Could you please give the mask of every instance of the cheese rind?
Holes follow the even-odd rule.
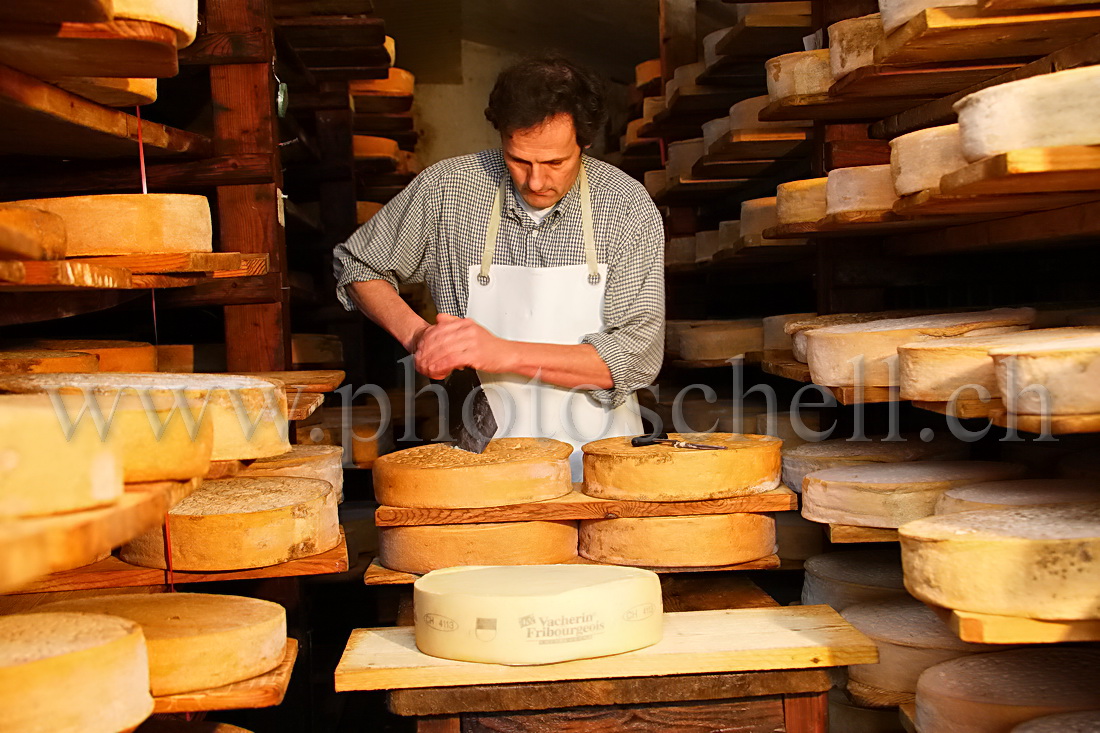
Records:
[[[922,13],[925,9],[978,5],[977,0],[880,0],[879,5],[884,31],[888,34]]]
[[[153,710],[154,702],[149,692],[149,675],[145,641],[140,626],[128,620],[96,614],[70,613],[9,614],[0,618],[0,730],[24,733],[115,733],[138,726]]]
[[[837,168],[829,171],[826,186],[827,211],[828,215],[856,212],[878,212],[891,210],[898,197],[894,187],[890,164],[857,167]]]
[[[784,327],[785,332],[792,337],[792,348],[795,359],[801,363],[806,363],[806,332],[813,329],[852,323],[861,323],[892,318],[907,317],[913,315],[919,315],[922,311],[890,311],[886,312],[847,313],[824,315],[818,315],[803,319],[790,321]]]
[[[577,522],[553,521],[495,523],[390,527],[379,528],[379,551],[381,564],[392,570],[421,574],[445,568],[472,565],[550,565],[569,562],[577,557]]]
[[[58,351],[42,349],[19,349],[21,350],[0,351],[0,374],[68,373],[77,372],[93,372],[98,371],[99,358],[97,354]]]
[[[902,565],[895,550],[859,550],[827,553],[808,558],[804,563],[805,575],[801,599],[803,605],[826,604],[839,612],[857,604],[907,597],[903,579]]]
[[[785,330],[786,324],[795,321],[815,317],[817,313],[797,313],[773,316],[763,318],[764,340],[764,351],[787,351],[792,349],[792,340]]]
[[[763,95],[746,99],[736,103],[730,107],[729,112],[730,129],[734,131],[759,131],[790,128],[800,129],[812,126],[807,120],[763,121],[759,119],[759,114],[773,100],[767,95]]]
[[[629,438],[608,438],[584,445],[584,493],[598,498],[646,501],[691,501],[751,495],[770,491],[779,485],[781,440],[769,436],[711,433],[698,435],[671,433],[669,438],[725,446],[726,450],[699,450],[675,448],[667,445],[631,446]]]
[[[379,458],[373,468],[375,497],[383,505],[432,508],[469,508],[521,504],[564,496],[572,491],[569,457],[573,448],[566,443],[546,438],[499,438],[489,442],[483,454],[473,454],[448,444],[436,443],[395,452]]]
[[[665,265],[686,264],[694,264],[696,256],[696,241],[694,235],[682,237],[673,237],[665,244]],[[648,176],[652,171],[645,174]]]
[[[771,240],[764,237],[764,231],[778,225],[777,196],[743,201],[741,205],[740,224],[741,246],[746,247],[765,246],[771,244],[781,245],[790,244],[795,240]]]
[[[874,64],[874,47],[885,38],[880,13],[874,14],[843,20],[833,24],[828,27],[830,69],[834,80],[838,80],[857,69]]]
[[[399,154],[399,146],[396,141],[388,138],[364,135],[352,135],[352,147],[353,157],[357,160],[362,160],[379,158],[396,160]]]
[[[666,171],[671,180],[678,178],[689,179],[693,178],[692,169],[697,161],[705,154],[704,141],[702,137],[669,143],[668,147]]]
[[[31,342],[33,348],[94,354],[98,357],[98,372],[157,372],[156,347],[152,344],[141,342],[106,340],[84,340],[38,339]]]
[[[651,646],[661,639],[663,622],[661,587],[657,574],[640,569],[568,565],[546,565],[538,567],[467,567],[433,571],[414,582],[415,634],[418,649],[428,655],[461,661],[515,665],[543,664],[616,654]]]
[[[713,257],[721,248],[721,241],[719,229],[700,231],[696,233],[696,263],[702,263],[709,262]]]
[[[777,188],[776,205],[777,224],[788,224],[818,221],[826,216],[826,186],[828,178],[823,178],[793,181],[779,184]]]
[[[937,501],[934,513],[938,515],[967,511],[1008,509],[1025,506],[1100,502],[1100,479],[1024,479],[988,482],[954,487],[943,493]]]
[[[704,145],[704,150],[709,152],[711,148],[721,141],[729,138],[729,134],[731,130],[731,126],[729,117],[722,117],[706,122],[702,126]]]
[[[749,513],[732,514],[583,520],[580,525],[579,550],[581,556],[599,562],[647,567],[717,567],[744,563],[773,554],[776,548],[775,522],[769,515]]]
[[[712,324],[699,324],[680,333],[679,340],[679,354],[683,359],[696,361],[721,360],[751,352],[761,351],[763,347],[763,332],[761,320],[749,320],[716,322]]]
[[[195,40],[198,20],[198,0],[113,0],[114,17],[118,19],[141,20],[168,26],[177,32],[177,47],[182,48],[189,45]]]
[[[387,77],[383,79],[361,79],[349,81],[349,90],[352,95],[379,96],[405,96],[414,94],[415,76],[409,71],[391,66],[387,71]]]
[[[785,447],[782,456],[782,483],[795,491],[801,492],[807,475],[817,471],[835,468],[877,463],[895,463],[912,461],[964,459],[968,454],[967,444],[948,438],[924,442],[912,435],[901,441],[860,440],[834,439]]]
[[[890,141],[890,166],[896,193],[900,196],[914,194],[923,190],[939,191],[940,178],[967,165],[967,161],[963,154],[960,129],[958,123],[919,130],[897,137]]]
[[[1056,337],[1040,342],[998,347],[990,350],[999,389],[1009,410],[1019,414],[1087,414],[1100,413],[1100,333],[1091,330],[1078,336]]]
[[[833,82],[830,66],[830,49],[802,51],[781,55],[765,61],[766,79],[769,99],[773,102],[789,97],[796,96],[826,94]]]
[[[1013,727],[1010,733],[1096,733],[1100,728],[1100,709],[1051,715],[1033,719]]]
[[[242,478],[262,478],[281,477],[314,479],[326,481],[333,487],[338,502],[343,500],[343,461],[344,451],[340,446],[320,445],[293,445],[288,453],[278,456],[258,459],[240,470],[237,475]]]
[[[70,612],[103,614],[124,618],[141,625],[147,646],[151,692],[158,696],[174,694],[217,687],[264,674],[279,665],[283,659],[286,642],[286,613],[281,605],[262,600],[237,596],[197,593],[111,595],[60,601],[37,607],[44,612]]]

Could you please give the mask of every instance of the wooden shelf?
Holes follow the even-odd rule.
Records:
[[[344,381],[346,376],[345,372],[340,370],[293,370],[291,371],[259,372],[235,372],[235,374],[265,379],[273,379],[283,382],[286,389],[299,392],[323,394],[335,391]]]
[[[324,395],[310,392],[298,392],[288,388],[287,392],[288,406],[288,420],[295,421],[305,420],[313,414],[322,406],[324,399]]]
[[[706,155],[716,160],[726,161],[743,160],[782,160],[809,159],[810,145],[806,138],[806,133],[798,131],[787,131],[757,134],[745,131],[736,130],[717,141],[706,151]]]
[[[800,175],[809,175],[810,168],[808,159],[796,158],[782,160],[766,159],[757,160],[729,159],[720,154],[714,155],[707,154],[698,160],[692,170],[693,177],[706,180],[721,179],[737,179],[779,177],[795,179]]]
[[[61,77],[82,76],[163,78],[177,76],[178,70],[177,31],[164,25],[140,20],[117,19],[98,23],[62,23],[23,26],[12,32],[0,33],[0,62],[41,79],[56,79]]]
[[[961,611],[930,606],[963,641],[976,643],[999,644],[1041,644],[1071,642],[1100,642],[1100,620],[1064,621],[1052,621]]]
[[[841,404],[848,405],[899,401],[898,388],[870,386],[864,387],[827,387],[819,385],[820,389],[824,390],[833,395]],[[805,383],[812,383],[808,365],[792,360],[786,360],[778,359],[773,356],[761,361],[761,369],[767,373]]]
[[[154,697],[154,713],[184,713],[210,711],[264,708],[278,706],[284,699],[298,654],[298,641],[293,638],[288,638],[283,660],[274,670],[260,676],[215,688],[171,695]]]
[[[910,401],[914,407],[961,419],[974,419],[989,418],[992,412],[1002,408],[1001,400],[996,397],[986,402],[976,399],[961,399],[951,402]]]
[[[759,120],[766,121],[814,120],[829,121],[852,120],[877,120],[917,106],[931,100],[933,96],[901,97],[893,97],[833,96],[829,94],[815,94],[813,95],[796,95],[773,101],[760,112]]]
[[[76,288],[127,289],[180,288],[204,284],[217,279],[249,277],[266,274],[268,270],[268,254],[220,253],[208,261],[203,261],[200,254],[197,266],[218,263],[236,265],[235,269],[204,271],[164,271],[161,267],[186,267],[187,256],[159,255],[124,256],[51,261],[0,261],[0,290],[12,292],[25,291],[62,291]],[[134,263],[134,270],[121,264],[128,260]],[[100,260],[109,264],[98,264]]]
[[[839,544],[895,542],[899,541],[898,531],[894,529],[877,528],[848,525],[828,524],[828,538],[830,542]]]
[[[688,117],[701,115],[711,119],[726,115],[733,104],[755,95],[760,89],[760,85],[754,84],[748,90],[742,91],[723,86],[688,85],[677,89],[668,101],[667,108],[662,114],[672,118]]]
[[[80,263],[127,270],[132,274],[204,272],[239,270],[243,264],[242,253],[220,252],[209,253],[172,253],[117,255],[65,259],[66,263]]]
[[[1000,154],[969,165],[944,176],[941,182],[941,189],[945,194],[962,195],[990,194],[1001,195],[1024,195],[1045,192],[1091,192],[1100,196],[1100,145],[1021,149]]]
[[[19,593],[39,593],[163,585],[167,583],[167,571],[130,565],[113,556],[90,565],[52,574],[18,590]],[[263,568],[235,571],[190,572],[186,571],[173,571],[173,583],[179,584],[319,575],[345,572],[349,567],[346,541],[342,529],[340,543],[333,549],[317,555]],[[114,542],[104,550],[123,544],[134,536],[163,522],[167,508],[157,514],[152,522],[133,534]]]
[[[972,195],[948,194],[927,190],[900,198],[894,207],[894,213],[907,218],[927,216],[944,217],[967,217],[996,218],[997,214],[1006,215],[1019,214],[1061,208],[1100,199],[1100,190],[1089,192],[1055,193],[982,194]]]
[[[804,239],[873,236],[928,230],[942,229],[946,226],[974,222],[976,217],[944,217],[908,218],[891,211],[867,211],[832,214],[816,222],[784,224],[764,230],[764,236],[769,239]]]
[[[668,182],[665,188],[660,191],[653,197],[657,205],[689,205],[721,199],[730,196],[742,188],[744,184],[752,182],[751,179],[691,179],[677,178]]]
[[[1014,415],[1003,409],[991,409],[990,418],[994,425],[1005,428],[1014,428],[1026,433],[1040,434],[1048,430],[1051,434],[1056,435],[1100,432],[1100,414],[1058,415],[1045,416],[1033,415]]]
[[[913,66],[873,65],[857,68],[834,83],[829,92],[831,96],[848,98],[871,97],[934,97],[950,94],[983,82],[1020,67],[1022,62],[1002,61],[970,64]]]
[[[899,717],[902,728],[908,733],[918,733],[915,722],[916,718],[916,702],[912,703],[904,703],[899,706]]]
[[[668,362],[669,366],[676,368],[685,369],[727,368],[733,365],[743,365],[760,364],[762,352],[748,352],[744,354],[735,355],[722,359],[696,360],[674,359]],[[705,269],[707,263],[703,263]]]
[[[729,28],[715,46],[716,53],[726,58],[761,62],[784,53],[803,50],[803,37],[812,33],[812,22],[810,16],[751,14],[735,25]]]

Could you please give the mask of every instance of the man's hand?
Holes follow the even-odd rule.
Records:
[[[512,342],[496,337],[474,321],[445,314],[439,314],[436,324],[425,329],[419,334],[415,354],[415,363],[417,371],[432,379],[443,379],[455,370],[470,367],[492,373],[511,372]]]

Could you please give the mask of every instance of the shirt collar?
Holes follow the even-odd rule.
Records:
[[[502,216],[511,216],[521,222],[530,222],[530,219],[519,204],[517,191],[506,166],[503,161],[503,156],[501,152],[500,159],[502,175],[508,177],[508,185],[505,190],[505,194],[501,212]],[[556,206],[554,211],[550,212],[543,223],[548,223],[569,213],[575,208],[579,208],[580,186],[580,176],[578,175],[571,188]],[[592,187],[592,172],[589,156],[582,153],[582,164],[586,169],[589,179],[589,186]]]

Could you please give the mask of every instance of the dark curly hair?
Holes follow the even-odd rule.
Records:
[[[535,126],[550,118],[562,113],[569,114],[573,120],[578,144],[583,148],[593,143],[604,122],[606,115],[603,83],[597,75],[558,55],[527,59],[508,67],[499,74],[484,114],[497,130],[506,135]]]

